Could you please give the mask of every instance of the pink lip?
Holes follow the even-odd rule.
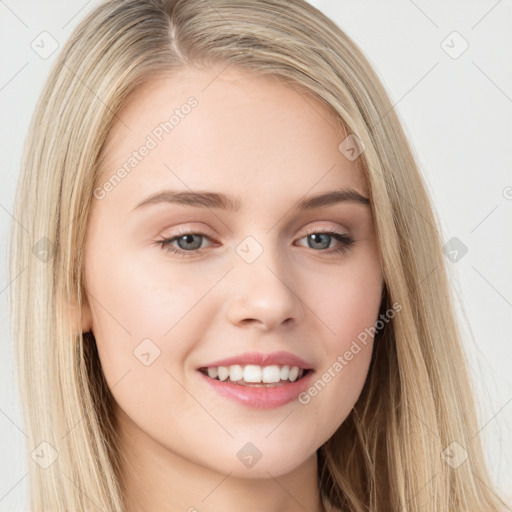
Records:
[[[311,384],[313,376],[316,372],[310,370],[300,379],[296,381],[269,387],[251,387],[229,382],[224,382],[211,378],[200,372],[198,373],[212,389],[222,396],[249,407],[261,409],[269,409],[282,406],[296,399],[300,393],[304,392]]]
[[[298,366],[299,368],[306,369],[312,369],[312,365],[296,355],[283,351],[278,351],[270,353],[250,352],[244,353],[228,358],[211,362],[197,368],[220,367],[218,366],[243,365],[252,364],[261,366],[280,365]]]

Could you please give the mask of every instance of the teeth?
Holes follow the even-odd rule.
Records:
[[[218,379],[222,381],[224,381],[228,378],[229,374],[229,371],[227,367],[218,367],[217,371],[218,373]]]
[[[268,366],[263,368],[262,375],[262,381],[265,383],[275,383],[280,381],[281,379],[280,374],[280,370],[279,366],[275,365],[273,366]]]
[[[257,365],[248,365],[244,366],[238,365],[232,365],[228,367],[224,366],[207,368],[207,373],[209,377],[222,381],[230,380],[232,382],[242,381],[246,383],[277,383],[281,381],[289,381],[294,382],[303,376],[304,370],[296,366],[291,367],[287,365],[282,366],[274,365],[262,367]]]
[[[248,365],[244,367],[243,376],[243,381],[251,383],[260,383],[262,380],[262,372],[260,366],[252,365]]]
[[[299,368],[297,367],[292,367],[289,372],[289,380],[293,382],[294,381],[297,379],[299,371]]]
[[[244,371],[242,366],[238,365],[231,365],[229,369],[229,376],[230,380],[234,382],[242,380],[244,377]]]

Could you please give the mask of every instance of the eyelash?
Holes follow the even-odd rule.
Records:
[[[343,255],[352,247],[355,241],[351,236],[334,231],[324,230],[313,230],[307,232],[299,240],[313,234],[325,234],[330,236],[337,240],[340,244],[337,248],[325,249],[314,252],[324,252],[333,255]],[[184,258],[191,257],[202,249],[196,249],[187,251],[171,246],[170,244],[185,235],[196,235],[210,239],[208,235],[202,232],[196,231],[192,231],[180,230],[175,236],[161,240],[157,242],[161,247],[171,253]]]

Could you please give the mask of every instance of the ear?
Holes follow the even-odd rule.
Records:
[[[90,307],[85,301],[79,306],[75,298],[75,300],[66,303],[65,307],[67,311],[67,317],[69,320],[71,328],[73,333],[77,333],[81,332],[83,333],[92,331],[92,312]]]
[[[83,303],[81,309],[81,321],[76,321],[81,324],[81,332],[83,333],[92,331],[92,313],[89,304]]]

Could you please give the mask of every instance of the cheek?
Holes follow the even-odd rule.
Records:
[[[192,282],[183,273],[175,272],[171,276],[161,265],[128,255],[104,251],[100,257],[93,256],[86,267],[86,287],[92,297],[93,321],[93,330],[98,340],[115,344],[118,350],[124,346],[120,341],[128,339],[133,348],[144,339],[149,338],[159,345],[165,337],[169,338],[176,327],[192,310],[202,295],[206,294],[211,284],[203,279]]]
[[[216,309],[208,292],[226,271],[220,269],[210,272],[206,278],[186,272],[174,271],[170,274],[168,265],[135,257],[128,252],[107,250],[92,254],[86,265],[86,284],[92,298],[93,330],[102,367],[109,386],[115,386],[113,393],[127,413],[133,404],[133,414],[137,417],[158,410],[170,410],[171,406],[185,409],[192,406],[177,382],[185,382],[188,368],[187,361],[197,342],[205,337],[206,322]]]
[[[310,286],[308,293],[308,302],[324,326],[322,339],[324,355],[322,367],[318,369],[315,379],[310,387],[298,398],[306,415],[319,416],[329,418],[323,425],[322,435],[332,434],[346,418],[359,396],[367,376],[373,348],[374,328],[378,319],[381,302],[383,281],[379,263],[374,255],[367,256],[339,267],[332,273],[319,280],[315,280],[316,286]]]
[[[379,263],[375,256],[370,253],[341,265],[334,271],[315,278],[308,285],[306,296],[311,308],[325,327],[326,350],[331,353],[344,351],[356,337],[370,327],[375,325],[381,304],[383,281]]]

